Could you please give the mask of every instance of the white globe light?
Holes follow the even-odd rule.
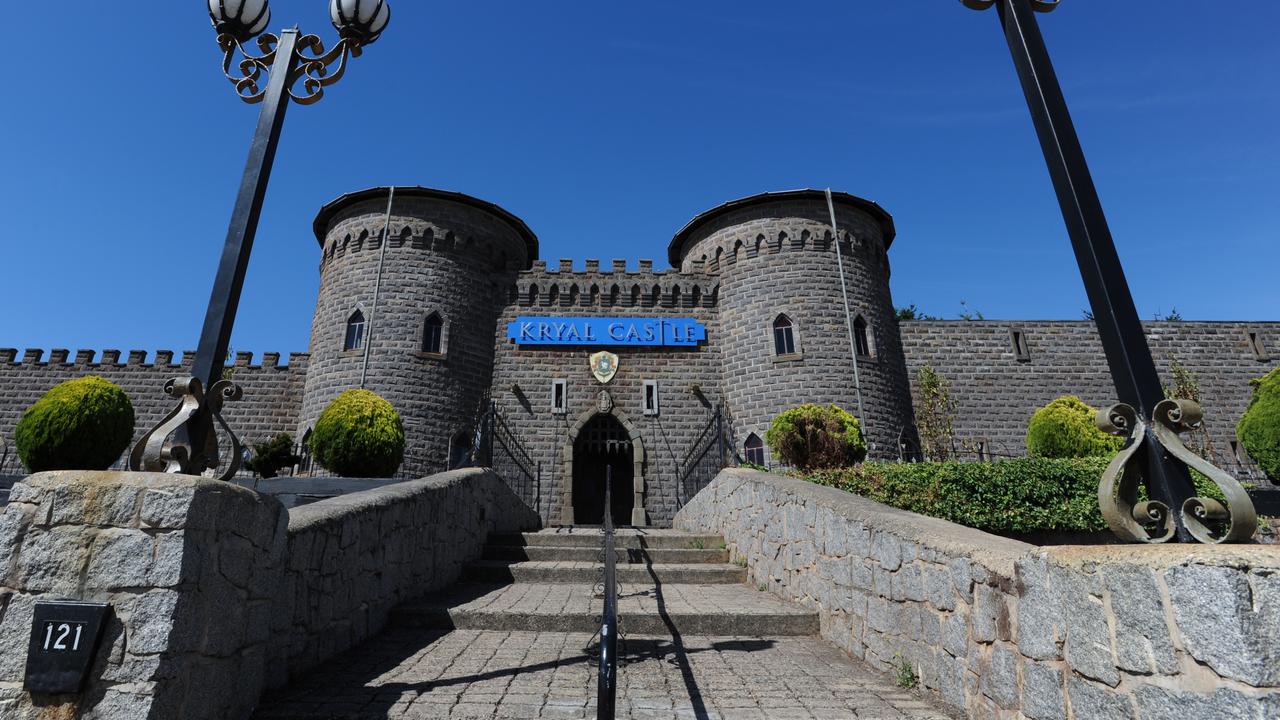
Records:
[[[332,23],[338,30],[342,37],[351,39],[361,44],[367,45],[376,41],[388,24],[390,17],[390,8],[387,0],[330,0],[330,10]]]
[[[241,41],[247,40],[263,32],[269,23],[271,15],[267,0],[207,0],[208,11],[213,24],[219,34],[229,34]]]

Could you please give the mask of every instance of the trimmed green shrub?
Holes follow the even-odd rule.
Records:
[[[774,453],[799,470],[807,472],[812,470],[847,466],[861,461],[866,457],[867,447],[858,421],[854,416],[835,405],[825,406],[806,404],[784,411],[775,418],[766,434],[766,441]]]
[[[991,532],[1066,531],[1099,531],[1107,528],[1098,508],[1097,495],[1099,480],[1108,463],[1107,458],[1048,459],[1043,457],[987,462],[874,463],[817,474],[811,481],[845,490],[887,505]]]
[[[988,462],[867,463],[854,467],[820,472],[808,479],[812,482],[841,489],[883,504],[994,533],[1022,533],[1035,531],[1092,532],[1108,529],[1098,507],[1097,495],[1101,476],[1111,459],[1107,457],[1057,459],[1025,458]],[[1192,472],[1198,495],[1223,500],[1222,494],[1210,480]]]
[[[316,461],[329,470],[343,477],[366,478],[392,477],[402,462],[405,440],[401,417],[388,401],[368,390],[348,390],[339,395],[320,415],[312,431],[311,446]]]
[[[1275,480],[1280,479],[1280,368],[1276,368],[1262,378],[1251,382],[1254,388],[1250,404],[1237,426],[1237,436],[1249,455],[1269,478]]]
[[[1074,396],[1064,396],[1053,401],[1033,415],[1029,424],[1026,439],[1027,450],[1030,456],[1048,458],[1071,458],[1105,456],[1113,454],[1119,450],[1123,443],[1122,439],[1102,432],[1095,425],[1096,410]]]
[[[289,433],[282,433],[267,441],[254,444],[251,459],[244,464],[246,468],[257,473],[264,479],[269,479],[277,477],[279,470],[295,465],[301,461],[301,457],[293,452],[294,439]]]
[[[116,385],[98,376],[88,376],[58,384],[24,412],[15,429],[15,442],[21,462],[31,472],[54,470],[106,470],[119,458],[129,445],[133,437],[135,418],[134,409],[127,395]]]

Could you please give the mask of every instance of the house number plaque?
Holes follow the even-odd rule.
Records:
[[[35,604],[31,637],[29,646],[24,687],[33,694],[75,694],[81,692],[99,645],[109,606],[105,604],[72,602],[42,602]]]

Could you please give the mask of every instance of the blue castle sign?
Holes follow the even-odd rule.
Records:
[[[581,317],[519,317],[507,327],[507,337],[519,345],[563,345],[580,346],[603,345],[641,346],[696,347],[707,338],[705,325],[691,318]]]

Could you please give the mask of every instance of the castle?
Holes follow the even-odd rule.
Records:
[[[774,463],[762,438],[778,412],[804,402],[833,403],[859,415],[874,459],[898,459],[914,445],[912,382],[919,368],[928,364],[953,383],[958,433],[979,456],[1021,455],[1027,419],[1035,408],[1062,394],[1076,394],[1098,407],[1115,399],[1094,325],[1086,321],[897,321],[889,287],[894,220],[881,206],[850,194],[834,193],[835,233],[824,191],[771,192],[725,203],[690,220],[669,242],[670,271],[655,271],[651,261],[549,265],[538,257],[538,238],[522,220],[494,204],[463,194],[415,186],[351,192],[323,206],[313,224],[320,247],[320,285],[308,354],[293,355],[284,367],[272,353],[258,366],[242,353],[233,367],[246,399],[227,408],[228,421],[250,443],[284,431],[304,438],[327,403],[346,389],[363,386],[387,398],[401,413],[407,434],[405,472],[424,476],[466,461],[480,422],[486,422],[507,465],[547,523],[598,522],[604,509],[600,480],[607,465],[614,474],[613,514],[619,523],[664,525],[711,475],[698,469],[725,456],[762,464]],[[1249,381],[1271,369],[1269,349],[1280,341],[1279,323],[1161,322],[1148,324],[1148,337],[1163,373],[1174,361],[1197,374],[1211,437],[1222,456],[1239,457],[1233,429],[1250,396]],[[122,384],[138,408],[140,434],[168,409],[160,386],[191,360],[159,352],[151,364],[136,350],[121,364],[119,352],[56,352],[44,363],[41,351],[0,350],[0,432],[8,439],[22,410],[58,381],[92,372]]]

